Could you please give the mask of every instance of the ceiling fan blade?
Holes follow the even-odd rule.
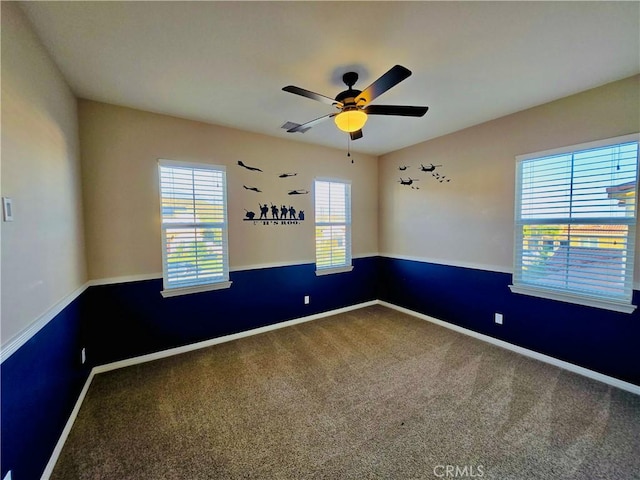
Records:
[[[422,117],[428,111],[428,107],[416,106],[406,106],[384,105],[370,105],[364,108],[364,110],[368,115],[390,115],[399,116]]]
[[[300,125],[294,127],[287,130],[288,133],[293,133],[306,130],[327,119],[336,116],[339,112],[335,112],[315,119]]]
[[[363,101],[367,104],[399,83],[410,76],[412,72],[406,68],[400,65],[396,65],[375,81],[355,98],[356,104]]]
[[[350,136],[351,140],[356,140],[363,137],[363,133],[361,129],[354,132],[350,132]]]
[[[342,104],[334,99],[311,91],[300,88],[295,86],[290,85],[282,88],[284,89],[281,90],[291,93],[295,94],[330,105],[337,105],[342,106]]]

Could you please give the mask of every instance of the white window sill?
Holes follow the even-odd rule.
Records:
[[[337,267],[330,268],[318,269],[317,268],[315,272],[316,276],[320,276],[340,273],[349,272],[353,270],[353,265]]]
[[[186,287],[169,289],[165,289],[160,292],[164,298],[203,292],[216,290],[230,288],[232,281],[223,281],[220,282],[209,284],[190,287]]]
[[[611,301],[585,297],[559,292],[527,286],[515,285],[509,285],[511,292],[521,294],[582,305],[625,313],[632,313],[636,309],[635,305],[621,302]]]

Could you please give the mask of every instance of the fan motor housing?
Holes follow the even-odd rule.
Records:
[[[335,98],[336,101],[341,103],[346,106],[352,105],[356,105],[355,99],[361,92],[360,90],[352,89],[353,85],[357,82],[358,78],[358,74],[355,72],[348,72],[343,75],[343,81],[348,87],[348,89],[338,94]]]
[[[355,105],[355,99],[361,92],[360,90],[356,90],[351,88],[338,94],[335,98],[335,100],[344,104],[345,105],[351,105],[349,104]]]

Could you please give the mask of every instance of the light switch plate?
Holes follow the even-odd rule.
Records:
[[[9,197],[2,197],[3,211],[3,220],[6,222],[13,221],[13,214],[12,199]]]

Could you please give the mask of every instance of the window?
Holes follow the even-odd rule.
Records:
[[[316,250],[316,274],[320,275],[348,271],[352,270],[351,251],[351,220],[350,183],[344,181],[330,180],[316,180],[314,189],[315,199],[315,228]]]
[[[634,257],[636,226],[636,189],[638,177],[638,135],[632,135],[562,149],[517,157],[515,261],[512,291],[630,313],[636,308],[632,305]]]
[[[225,167],[159,160],[160,194],[163,251],[163,297],[229,287],[227,225],[226,198],[226,172]]]

